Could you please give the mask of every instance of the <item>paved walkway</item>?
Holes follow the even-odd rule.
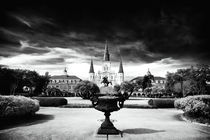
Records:
[[[0,130],[0,139],[3,140],[56,140],[105,140],[107,136],[100,136],[96,135],[96,131],[101,123],[101,119],[104,119],[103,113],[96,110],[92,108],[67,108],[41,107],[35,118],[30,121],[15,126],[11,125],[6,129]],[[115,127],[122,131],[123,131],[123,137],[117,136],[109,136],[109,140],[138,140],[142,139],[163,140],[200,140],[210,140],[210,127],[204,126],[183,121],[179,117],[182,111],[174,109],[127,109],[125,108],[117,112],[112,112],[111,118],[114,122]]]

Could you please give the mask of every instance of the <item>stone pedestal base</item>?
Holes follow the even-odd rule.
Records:
[[[104,116],[105,114],[105,119],[103,123],[102,122],[101,126],[98,130],[97,134],[108,135],[119,135],[120,133],[120,131],[115,128],[113,124],[110,120],[109,116],[111,115],[110,112],[105,112]]]

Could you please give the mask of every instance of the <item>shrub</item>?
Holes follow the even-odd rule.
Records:
[[[119,87],[121,86],[117,84],[115,85],[114,86],[114,90],[115,92],[119,92],[121,87]]]
[[[67,100],[65,98],[61,97],[33,97],[33,99],[37,99],[39,102],[40,106],[57,106],[66,105],[67,104]]]
[[[46,97],[47,96],[54,97],[58,96],[57,97],[63,96],[62,91],[60,89],[53,87],[51,88],[47,88],[45,92]]]
[[[31,115],[35,113],[35,112],[39,110],[39,102],[36,100],[31,99],[26,97],[20,96],[0,96],[0,117],[4,118],[5,117],[17,117],[27,115]]]
[[[160,99],[157,98],[155,99],[150,99],[148,102],[148,104],[154,107],[161,108],[174,108],[174,103],[175,99],[162,99],[158,98]]]
[[[181,109],[185,112],[184,113],[190,116],[197,117],[201,117],[210,118],[210,95],[199,95],[195,96],[190,96],[176,100],[174,105],[175,105],[176,108]]]
[[[126,99],[130,99],[129,98],[132,94],[134,90],[134,85],[131,83],[127,81],[123,81],[125,82],[121,83],[120,88],[121,93],[122,93],[124,98]]]
[[[94,83],[86,80],[84,81],[82,81],[75,86],[74,91],[76,94],[84,99],[89,99],[95,95],[100,92],[100,91],[99,87]]]

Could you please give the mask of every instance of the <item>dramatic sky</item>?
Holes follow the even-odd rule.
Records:
[[[79,2],[75,3],[71,2],[68,3],[61,0],[55,2],[43,0],[42,1],[22,0],[17,1],[8,1],[0,4],[0,65],[6,65],[12,68],[20,68],[34,70],[43,75],[47,70],[51,75],[62,74],[66,66],[70,75],[74,74],[83,79],[87,79],[90,65],[90,60],[93,59],[95,72],[101,69],[103,57],[105,41],[108,41],[112,64],[112,69],[117,72],[120,59],[123,59],[124,71],[127,78],[145,75],[149,67],[152,74],[156,76],[165,76],[167,71],[172,72],[179,68],[189,67],[198,63],[210,64],[209,37],[209,28],[210,24],[207,4],[201,2],[197,3],[190,0],[176,1],[170,3],[166,1],[150,1],[147,3],[122,3],[103,1],[95,2]]]

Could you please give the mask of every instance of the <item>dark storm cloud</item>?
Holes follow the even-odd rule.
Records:
[[[49,58],[51,59],[40,60],[36,60],[33,64],[41,65],[50,64],[60,64],[64,62],[65,62],[64,58]]]
[[[41,54],[39,55],[50,52],[48,49],[44,49],[32,48],[25,48],[23,49],[21,51],[21,49],[17,51],[18,53],[27,54]]]
[[[26,16],[21,15],[11,14],[11,18],[12,17],[16,19],[23,24],[24,24],[29,27],[32,28],[39,28],[41,26],[46,25],[57,26],[53,23],[52,19],[45,18],[36,16],[24,15]]]
[[[4,35],[0,37],[1,46],[17,46],[5,49],[0,48],[1,52],[4,51],[6,55],[0,54],[5,57],[19,53],[46,53],[49,51],[38,49],[47,47],[52,48],[58,47],[63,48],[70,48],[80,53],[94,57],[94,59],[99,60],[103,57],[103,53],[105,40],[109,41],[112,61],[118,62],[121,55],[124,61],[139,62],[152,62],[167,58],[179,59],[190,58],[194,59],[194,61],[208,63],[210,54],[208,50],[209,43],[208,41],[209,33],[207,32],[209,28],[208,13],[207,9],[204,4],[198,4],[188,0],[183,2],[173,2],[170,4],[164,1],[152,1],[148,4],[142,3],[135,6],[127,4],[122,6],[103,2],[99,5],[94,6],[90,4],[82,3],[84,5],[72,3],[57,3],[46,1],[38,2],[16,2],[12,5],[2,5],[1,18],[5,20],[0,25],[0,32]],[[34,48],[26,48],[20,52],[18,48],[18,44],[21,48],[20,40],[27,41],[31,44],[36,44],[37,50]]]

